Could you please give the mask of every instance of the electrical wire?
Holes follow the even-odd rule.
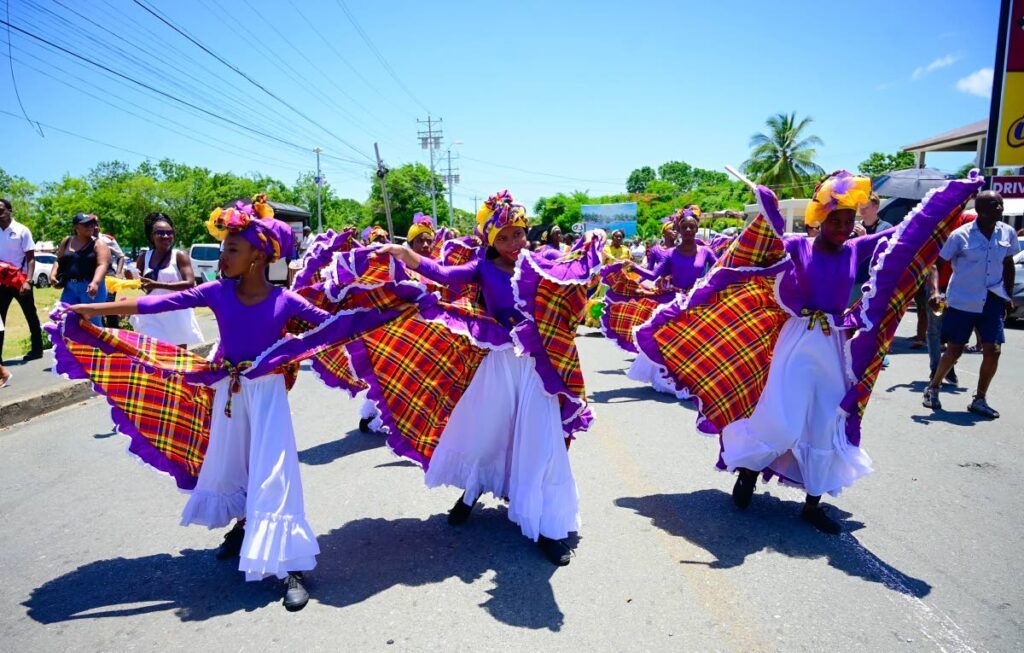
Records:
[[[5,0],[6,17],[8,22],[7,35],[7,41],[11,78],[17,102],[25,119],[41,137],[46,137],[38,123],[34,123],[27,113],[22,100],[15,75],[13,58],[10,57],[11,51],[11,35],[9,22],[10,18],[10,0]]]
[[[394,70],[360,25],[352,13],[343,0],[335,0],[349,21],[367,46],[391,77],[406,94],[417,104],[429,114],[431,113],[424,103],[417,98],[398,76]]]
[[[375,160],[361,150],[311,118],[303,112],[267,88],[262,84],[217,54],[158,12],[148,6],[141,0],[132,0],[135,4],[149,13],[201,49],[215,59],[241,76],[266,94],[279,102],[313,125],[320,129],[345,146],[371,161]]]

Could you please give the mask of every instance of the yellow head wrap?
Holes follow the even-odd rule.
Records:
[[[515,203],[508,190],[503,190],[486,201],[477,214],[477,233],[484,241],[486,245],[493,245],[498,233],[505,227],[516,226],[526,229],[529,225],[525,208],[520,204]]]
[[[411,225],[407,235],[407,241],[410,245],[419,236],[425,233],[429,233],[432,241],[436,236],[435,228],[431,216],[423,214],[422,212],[417,212],[413,217]]]
[[[856,209],[868,202],[872,191],[870,177],[856,176],[844,170],[839,170],[831,174],[817,186],[807,207],[804,222],[807,227],[819,227],[825,220],[831,212],[841,209]]]

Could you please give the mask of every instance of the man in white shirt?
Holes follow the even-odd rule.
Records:
[[[20,268],[27,274],[27,280],[21,288],[17,289],[0,286],[0,321],[7,323],[8,310],[12,301],[16,300],[21,308],[30,330],[31,344],[30,350],[24,357],[25,362],[43,357],[42,333],[34,301],[33,287],[35,275],[34,242],[32,235],[28,228],[12,219],[12,203],[4,198],[0,198],[0,260]],[[5,331],[0,331],[0,353],[3,349]]]
[[[978,331],[983,355],[976,394],[968,408],[970,412],[992,419],[999,418],[999,413],[986,402],[986,394],[997,368],[1004,336],[1004,322],[1007,311],[1013,307],[1012,295],[1015,273],[1012,257],[1020,251],[1018,239],[1012,227],[1001,221],[1003,210],[1003,197],[992,191],[983,191],[975,200],[977,219],[954,230],[940,252],[940,257],[950,262],[953,270],[946,292],[947,308],[943,317],[942,336],[948,345],[925,392],[923,406],[940,410],[939,386],[943,378],[956,362],[974,331]]]

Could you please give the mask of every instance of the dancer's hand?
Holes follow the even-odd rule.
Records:
[[[92,305],[88,304],[75,304],[77,305],[72,305],[67,308],[68,311],[75,313],[85,319],[90,319],[99,316],[98,312],[95,311]]]
[[[413,251],[406,247],[393,244],[387,244],[377,248],[376,255],[388,255],[395,259],[400,261],[409,267],[415,269],[418,265],[418,258]]]

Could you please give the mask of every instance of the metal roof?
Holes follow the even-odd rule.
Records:
[[[307,218],[311,217],[311,213],[308,211],[297,206],[285,203],[274,201],[268,201],[268,204],[273,208],[275,212],[280,212],[300,215]]]
[[[970,124],[903,147],[902,150],[910,152],[961,151],[975,151],[977,147],[977,142],[987,135],[989,121],[985,119]]]

